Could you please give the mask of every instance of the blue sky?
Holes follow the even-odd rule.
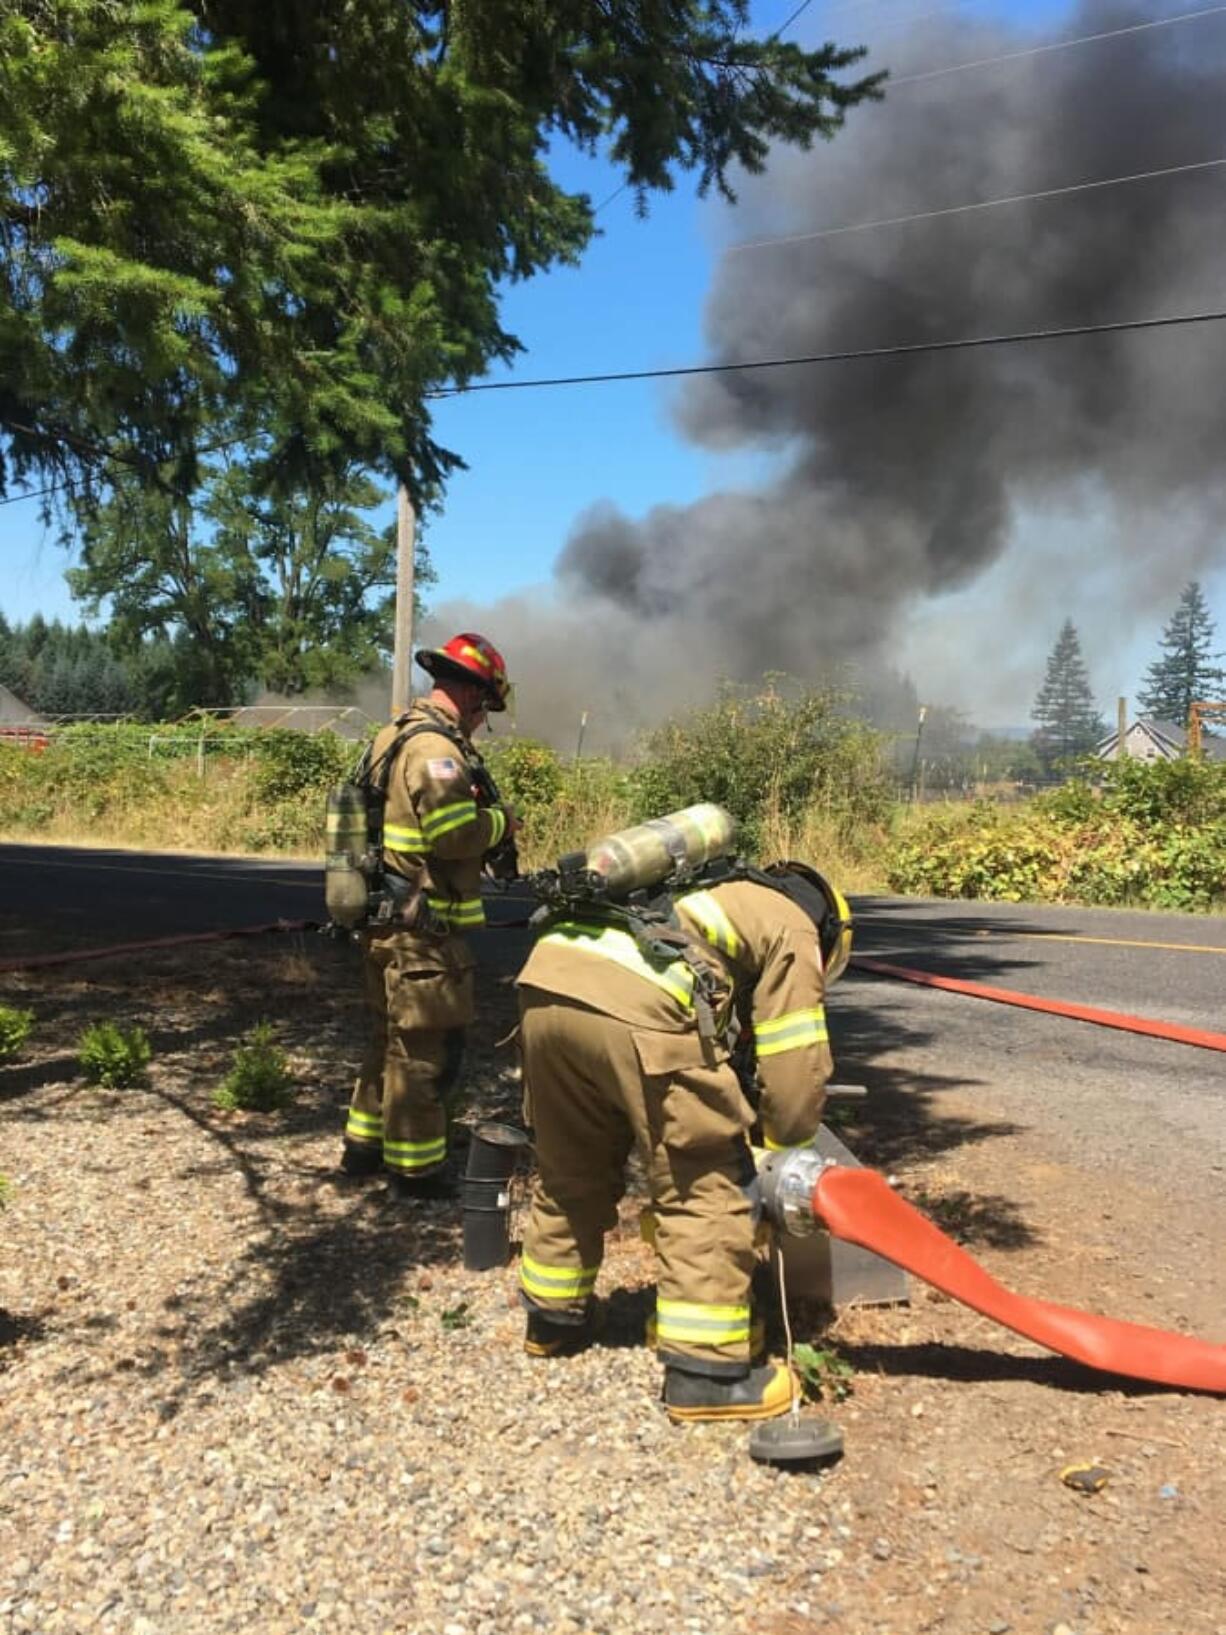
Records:
[[[714,489],[750,485],[767,469],[767,456],[750,452],[716,454],[685,442],[670,422],[670,387],[635,383],[580,389],[473,396],[437,405],[436,430],[441,440],[467,458],[469,469],[452,479],[444,514],[430,522],[429,543],[440,580],[431,597],[437,605],[454,598],[484,603],[549,580],[551,566],[578,517],[593,503],[610,498],[631,517],[657,504],[689,502]],[[736,214],[718,200],[699,201],[683,176],[674,195],[653,199],[649,218],[637,220],[629,191],[614,198],[599,215],[600,232],[578,269],[563,269],[507,290],[504,321],[527,347],[512,372],[524,376],[675,365],[703,359],[703,309],[720,246],[736,237]],[[0,560],[5,564],[0,609],[10,618],[80,615],[62,581],[67,556],[39,527],[35,502],[0,507]],[[869,62],[888,64],[892,25],[947,19],[952,8],[929,0],[836,0],[811,5],[789,35],[806,45],[831,36],[841,43],[881,42]],[[1171,608],[1155,607],[1152,623],[1134,630],[1094,681],[1104,701],[1133,688]],[[609,167],[568,151],[557,154],[555,168],[563,181],[602,201],[616,190],[619,178]],[[974,0],[963,9],[977,17],[996,15],[1057,33],[1066,7],[1045,1],[992,7]],[[754,10],[757,27],[773,29],[796,9],[796,0],[761,0]],[[1226,640],[1226,569],[1203,580]],[[1016,706],[996,710],[999,719],[1024,720],[1029,697],[1020,690]],[[1045,651],[1055,631],[1038,641]]]

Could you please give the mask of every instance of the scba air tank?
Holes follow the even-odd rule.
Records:
[[[366,793],[352,782],[333,786],[327,798],[326,827],[325,901],[330,918],[338,925],[348,928],[359,926],[366,920],[369,904],[369,889],[365,868],[369,844]]]
[[[604,837],[585,851],[585,868],[603,879],[608,897],[616,899],[663,884],[674,876],[686,874],[732,851],[736,832],[736,821],[726,810],[712,803],[701,803]]]

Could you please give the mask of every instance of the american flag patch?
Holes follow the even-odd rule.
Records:
[[[427,767],[429,775],[434,779],[443,780],[454,778],[460,771],[459,763],[453,758],[449,757],[428,760]]]

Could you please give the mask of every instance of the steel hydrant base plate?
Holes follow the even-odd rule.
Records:
[[[749,1438],[749,1453],[756,1461],[773,1464],[798,1464],[832,1460],[841,1456],[844,1449],[843,1433],[831,1422],[814,1416],[788,1414],[756,1425]]]

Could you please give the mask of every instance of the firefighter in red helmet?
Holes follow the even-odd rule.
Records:
[[[481,759],[470,739],[489,713],[505,710],[510,690],[504,660],[493,644],[479,634],[464,631],[439,648],[419,651],[415,659],[432,678],[432,691],[380,731],[371,750],[374,763],[388,762],[383,827],[383,864],[396,906],[392,919],[361,932],[370,1035],[346,1122],[342,1168],[353,1176],[387,1171],[395,1190],[405,1196],[448,1196],[453,1188],[447,1168],[447,1105],[459,1076],[464,1030],[474,1017],[473,960],[462,933],[486,922],[479,883],[486,863],[519,827],[512,809],[491,799]]]

